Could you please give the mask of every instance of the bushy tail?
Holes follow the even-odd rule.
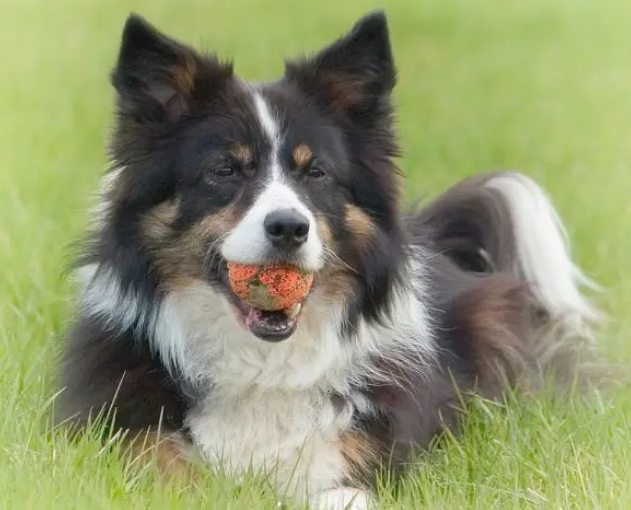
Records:
[[[461,267],[474,272],[496,272],[509,273],[530,284],[533,300],[534,356],[542,367],[572,378],[577,375],[577,369],[593,357],[593,326],[600,320],[600,313],[582,291],[598,288],[575,264],[570,255],[566,231],[547,195],[531,178],[521,174],[508,172],[483,175],[460,183],[440,197],[423,211],[423,223],[427,225],[438,248],[450,255]]]

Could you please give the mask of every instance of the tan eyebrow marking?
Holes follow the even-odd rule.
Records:
[[[296,146],[293,152],[293,159],[296,166],[301,167],[305,167],[310,163],[313,158],[313,153],[310,147],[306,144],[303,143]]]
[[[231,151],[231,155],[244,166],[249,166],[252,162],[253,156],[252,149],[248,146],[241,144],[237,144]]]

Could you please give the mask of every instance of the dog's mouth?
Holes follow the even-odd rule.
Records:
[[[270,342],[279,342],[290,338],[295,332],[298,326],[305,304],[305,300],[295,304],[289,308],[275,311],[269,311],[256,308],[240,298],[232,291],[227,277],[227,273],[224,268],[222,278],[227,295],[233,311],[237,320],[241,326],[260,339]]]
[[[297,303],[288,309],[276,311],[266,311],[255,308],[239,298],[235,294],[231,292],[231,301],[239,322],[254,335],[263,340],[271,342],[279,342],[287,339],[296,331],[304,303]]]

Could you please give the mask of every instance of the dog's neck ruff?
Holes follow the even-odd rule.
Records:
[[[389,315],[380,323],[370,323],[362,318],[350,335],[344,334],[345,304],[330,301],[315,288],[299,328],[291,338],[278,344],[271,344],[260,340],[238,326],[223,295],[209,284],[199,281],[177,291],[172,291],[156,303],[148,303],[132,293],[123,291],[115,270],[106,266],[86,266],[79,272],[83,283],[82,306],[86,313],[104,320],[111,328],[127,329],[141,326],[151,347],[174,376],[198,387],[208,387],[226,394],[235,394],[256,390],[302,391],[313,388],[345,394],[350,386],[367,379],[378,379],[381,375],[374,365],[373,360],[386,356],[390,362],[415,363],[419,371],[431,359],[433,348],[429,315],[422,299],[423,279],[421,254],[417,253],[408,263],[409,284],[403,284],[393,289]]]

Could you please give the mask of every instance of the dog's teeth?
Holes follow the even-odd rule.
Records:
[[[301,310],[302,304],[300,303],[296,303],[298,304],[293,305],[286,313],[289,318],[291,319],[295,319],[299,314]]]

